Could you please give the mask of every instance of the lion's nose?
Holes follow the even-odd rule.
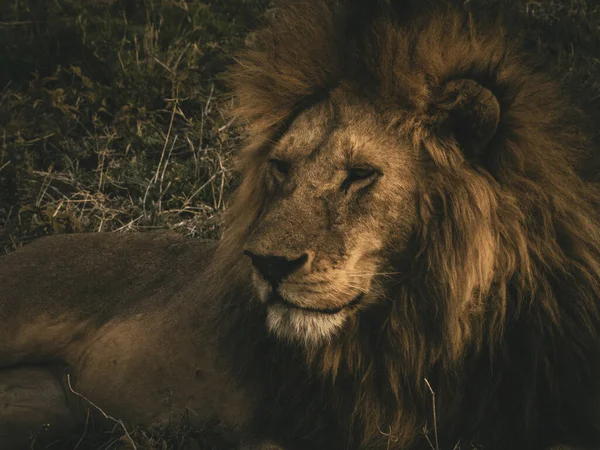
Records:
[[[295,259],[291,260],[285,257],[269,255],[259,255],[245,249],[244,254],[249,256],[254,266],[263,277],[274,286],[278,285],[285,278],[302,268],[308,262],[308,254],[306,253]]]

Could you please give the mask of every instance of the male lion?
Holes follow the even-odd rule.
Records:
[[[531,65],[501,25],[487,22],[448,2],[409,8],[404,4],[318,0],[298,0],[280,4],[230,74],[239,105],[235,113],[248,124],[248,142],[239,159],[244,176],[230,207],[226,232],[218,245],[164,234],[101,234],[48,237],[0,260],[0,440],[15,445],[25,442],[29,431],[50,423],[47,434],[63,435],[83,421],[88,400],[121,424],[165,425],[186,416],[199,425],[216,420],[237,439],[259,447],[269,440],[286,449],[380,449],[467,448],[540,450],[556,447],[587,449],[600,447],[600,192],[590,168],[600,161],[600,153],[580,111],[548,76]]]

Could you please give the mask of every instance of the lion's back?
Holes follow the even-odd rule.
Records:
[[[101,320],[117,314],[146,308],[159,301],[168,301],[169,297],[199,275],[211,258],[215,247],[213,242],[188,238],[172,233],[153,232],[149,233],[95,233],[51,236],[42,238],[13,253],[0,258],[0,320],[31,310],[52,315],[71,312]]]

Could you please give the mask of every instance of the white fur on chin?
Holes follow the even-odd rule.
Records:
[[[342,311],[336,314],[328,314],[291,308],[281,304],[268,305],[267,316],[267,326],[270,332],[278,338],[302,343],[305,345],[315,345],[328,340],[343,326],[347,318],[346,312]]]

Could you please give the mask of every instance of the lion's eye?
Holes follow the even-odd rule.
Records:
[[[276,178],[281,179],[285,178],[289,174],[291,166],[288,162],[274,158],[269,160],[269,162],[272,171]]]
[[[366,187],[372,184],[381,174],[377,169],[370,167],[356,167],[348,169],[348,174],[346,178],[342,184],[342,188],[346,193],[352,188],[361,188]]]

